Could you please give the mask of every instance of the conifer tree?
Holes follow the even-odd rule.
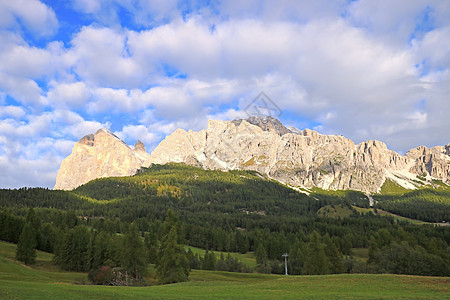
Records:
[[[263,243],[260,242],[257,246],[255,256],[256,254],[256,260],[257,264],[264,266],[267,264],[268,259],[267,252],[263,244]]]
[[[79,225],[75,227],[65,234],[60,236],[58,246],[57,246],[53,260],[55,263],[59,265],[66,270],[84,272],[89,270],[89,265],[90,235],[88,229],[84,226]]]
[[[204,256],[202,267],[203,270],[214,270],[216,265],[216,257],[214,253],[215,252],[209,252],[207,250]]]
[[[376,259],[376,255],[378,252],[379,248],[375,237],[373,235],[370,240],[370,244],[368,252],[368,261],[367,261],[370,265],[370,263],[374,263]]]
[[[310,241],[307,246],[306,253],[305,263],[303,269],[303,273],[309,275],[317,275],[326,274],[329,272],[328,261],[324,249],[324,245],[320,242],[320,238],[319,234],[315,231],[313,231],[310,236]]]
[[[24,226],[17,245],[16,252],[16,259],[23,262],[28,265],[34,264],[36,257],[36,247],[37,243],[36,238],[36,232],[30,222],[26,222]]]
[[[216,266],[216,270],[221,271],[228,271],[228,269],[227,265],[225,261],[225,258],[222,252],[220,255],[220,259],[217,261]]]
[[[302,274],[302,271],[305,258],[303,248],[302,250],[302,245],[298,239],[297,239],[294,244],[291,248],[289,252],[289,258],[288,262],[289,268],[289,274],[295,275],[299,275]]]
[[[329,268],[331,273],[334,274],[342,273],[344,268],[343,265],[342,256],[338,249],[328,234],[326,234],[323,239],[325,247],[325,253],[329,262]]]
[[[177,241],[178,238],[177,235],[176,227],[172,227],[168,234],[163,237],[159,254],[159,258],[157,264],[157,273],[158,281],[162,284],[174,283],[179,282],[187,281],[190,272],[189,263],[186,253],[183,247]]]
[[[151,263],[156,263],[157,257],[157,247],[158,243],[157,236],[155,232],[145,233],[144,243],[147,249],[148,257],[148,262]]]
[[[111,240],[110,235],[104,231],[101,231],[93,235],[91,242],[89,257],[90,255],[90,269],[95,269],[105,265],[108,260],[111,256],[110,250]]]
[[[147,264],[147,254],[137,226],[133,223],[125,235],[123,239],[122,250],[121,265],[137,282],[146,274]]]
[[[36,249],[38,245],[39,240],[38,231],[40,227],[40,221],[37,217],[35,213],[33,208],[29,208],[26,218],[25,223],[19,238],[16,250],[16,259],[21,261],[28,265],[35,263],[36,253]]]

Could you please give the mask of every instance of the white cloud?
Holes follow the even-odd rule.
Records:
[[[91,95],[89,90],[84,82],[75,82],[73,83],[51,83],[52,87],[47,94],[47,96],[50,102],[57,106],[61,106],[61,105],[73,108],[78,108],[85,104]]]
[[[0,27],[7,28],[23,24],[26,28],[28,30],[38,36],[43,36],[53,34],[58,26],[58,22],[53,10],[38,0],[15,0],[13,1],[1,1],[0,6]]]
[[[108,123],[84,120],[81,116],[73,112],[65,110],[59,110],[38,115],[24,115],[21,110],[11,106],[0,107],[0,116],[13,115],[19,116],[22,120],[6,119],[0,119],[0,170],[0,188],[12,187],[33,186],[54,187],[56,174],[63,158],[69,155],[75,142],[67,137],[77,140],[88,133],[92,133],[102,127],[109,127]]]
[[[14,106],[10,105],[8,106],[0,106],[0,118],[11,117],[18,119],[22,118],[25,114],[25,110],[22,107],[18,106]]]
[[[10,95],[18,101],[25,105],[29,105],[33,106],[42,107],[46,105],[47,101],[42,95],[42,90],[35,81],[30,79],[18,77],[10,76],[0,71],[0,89],[4,91]]]
[[[111,87],[126,87],[130,88],[139,86],[145,78],[140,67],[130,56],[127,49],[125,33],[118,32],[109,28],[96,28],[92,26],[81,28],[81,31],[76,35],[72,41],[73,46],[69,54],[76,60],[74,68],[76,72],[87,84],[92,85]]]
[[[145,145],[153,145],[158,139],[157,135],[154,133],[149,131],[149,128],[146,127],[142,125],[128,125],[123,127],[121,131],[114,133],[118,136],[123,140],[125,141],[134,142],[134,144],[137,140],[141,140]]]
[[[32,47],[27,44],[19,35],[5,31],[0,31],[0,90],[11,96],[20,103],[39,110],[48,105],[48,101],[44,96],[42,89],[38,84],[37,81],[45,82],[54,76],[59,76],[63,77],[70,63],[65,56],[65,53],[61,43],[57,42],[52,42],[48,44],[46,48]]]
[[[221,112],[216,113],[209,115],[208,114],[208,119],[215,120],[227,120],[244,119],[248,118],[248,115],[242,110],[228,109],[228,110]]]
[[[450,78],[450,1],[418,0],[384,1],[268,0],[223,1],[207,5],[201,2],[190,3],[190,8],[175,1],[113,0],[74,0],[71,5],[79,12],[85,13],[84,22],[93,22],[70,33],[62,32],[64,41],[53,41],[47,36],[57,29],[58,23],[52,9],[36,0],[19,0],[0,3],[0,164],[10,171],[15,163],[24,169],[12,171],[14,179],[3,181],[15,186],[20,182],[20,173],[28,172],[27,163],[46,174],[55,174],[60,161],[70,150],[76,140],[103,127],[119,128],[117,134],[130,143],[140,138],[150,150],[158,141],[178,128],[198,130],[206,128],[208,118],[229,119],[246,117],[244,110],[261,91],[265,92],[283,112],[280,118],[299,126],[311,126],[325,133],[343,134],[357,142],[368,139],[378,139],[386,142],[392,149],[405,151],[422,143],[429,146],[448,143]],[[47,38],[38,37],[36,30],[46,29]],[[23,176],[33,185],[39,180]],[[44,167],[52,156],[56,161]]]
[[[425,61],[424,68],[441,69],[444,65],[446,69],[450,68],[450,39],[448,38],[450,35],[450,26],[440,28],[430,32],[425,35],[422,42],[417,44],[416,45],[419,58],[417,59],[420,61]]]
[[[0,156],[0,168],[2,171],[0,174],[0,188],[9,188],[32,187],[46,187],[51,188],[55,185],[57,171],[59,167],[60,162],[63,158],[57,157],[51,154],[46,154],[38,160],[19,158],[11,158],[3,156]]]
[[[38,78],[45,74],[51,73],[51,62],[53,59],[52,54],[44,49],[40,49],[35,47],[29,47],[21,45],[15,45],[7,50],[10,50],[0,54],[0,64],[3,71],[13,76],[34,78]]]
[[[180,16],[180,12],[178,9],[178,0],[154,0],[150,1],[146,0],[73,0],[73,7],[79,11],[88,14],[98,22],[105,25],[114,25],[120,22],[119,14],[122,9],[134,16],[128,22],[146,26],[150,26],[159,24]]]
[[[76,139],[79,139],[85,135],[95,133],[98,129],[103,128],[108,128],[112,125],[108,122],[103,123],[96,121],[86,120],[78,114],[72,111],[64,109],[56,110],[51,114],[54,125],[60,129],[58,131],[53,133],[59,138],[65,136],[69,136]]]

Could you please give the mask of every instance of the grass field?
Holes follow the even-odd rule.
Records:
[[[300,299],[450,299],[450,278],[388,275],[357,275],[295,276],[286,276],[234,273],[210,271],[192,271],[189,282],[160,286],[134,287],[116,287],[85,285],[79,285],[86,279],[86,274],[80,273],[62,272],[50,263],[51,255],[47,253],[39,252],[37,266],[27,267],[14,260],[15,245],[7,243],[0,242],[0,299],[128,299],[132,298],[155,299]]]
[[[352,213],[352,209],[349,207],[343,204],[337,204],[335,205],[327,205],[321,208],[317,211],[317,215],[322,217],[337,218],[344,218],[349,217]]]
[[[256,259],[254,252],[247,252],[246,254],[236,253],[230,253],[232,257],[235,257],[243,263],[250,267],[255,267],[257,266]],[[200,255],[202,258],[206,252],[207,251],[203,249],[190,246],[185,246],[186,250],[190,248],[193,253],[196,254]],[[215,254],[218,260],[220,256],[222,252],[225,258],[226,258],[228,254],[228,252],[226,252],[214,251]]]
[[[419,225],[428,224],[435,224],[433,223],[427,222],[419,220],[409,218],[398,215],[379,209],[377,209],[377,213],[374,214],[377,214],[383,216],[390,216],[397,220],[401,221],[405,221],[411,223]],[[352,207],[358,212],[362,214],[366,214],[370,212],[375,213],[373,208],[362,208],[354,206]]]
[[[386,179],[380,190],[380,193],[383,194],[403,194],[409,191],[409,190],[401,186],[392,180],[390,179]]]

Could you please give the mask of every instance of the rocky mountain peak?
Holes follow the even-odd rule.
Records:
[[[58,172],[54,189],[61,189],[68,190],[73,189],[91,180],[98,178],[116,176],[126,176],[135,174],[138,169],[149,159],[149,154],[145,152],[145,146],[140,142],[136,143],[136,149],[132,149],[121,140],[108,129],[100,129],[94,134],[89,134],[80,139],[74,146],[70,155],[64,159]]]
[[[244,120],[253,125],[255,125],[259,127],[264,131],[276,132],[280,135],[283,135],[287,133],[291,133],[291,131],[284,126],[279,120],[270,116],[260,116],[256,115],[250,117],[246,119],[236,119],[232,121],[231,122],[237,126],[239,126],[242,122]]]
[[[95,138],[94,134],[89,134],[80,139],[78,143],[88,146],[93,147],[94,145]]]
[[[134,150],[137,151],[146,152],[145,150],[145,146],[139,139],[134,146]]]
[[[141,166],[146,167],[153,163],[163,164],[171,162],[180,162],[208,169],[230,170],[235,169],[255,170],[288,185],[307,188],[316,187],[327,189],[352,189],[370,193],[377,192],[388,178],[407,188],[415,188],[417,184],[417,175],[438,179],[450,184],[450,144],[429,148],[421,146],[411,150],[404,156],[388,149],[385,143],[373,139],[356,145],[351,140],[339,135],[325,135],[309,129],[287,128],[276,118],[255,116],[250,118],[230,121],[210,120],[207,129],[196,132],[191,130],[178,129],[164,139],[154,150],[150,156],[146,151],[143,143],[138,140],[133,149],[129,147],[110,131],[103,129],[84,137],[76,143],[71,154],[62,162],[55,187],[61,189],[72,189],[90,180],[101,177],[134,175]]]

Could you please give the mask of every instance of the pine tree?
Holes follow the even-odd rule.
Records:
[[[53,260],[55,263],[59,265],[66,270],[84,272],[89,270],[89,265],[90,237],[88,229],[84,226],[77,226],[71,230],[67,233],[59,236],[59,241],[57,246]]]
[[[177,234],[176,228],[174,225],[167,235],[163,237],[159,254],[159,258],[157,264],[157,273],[158,281],[162,284],[174,283],[186,281],[188,280],[189,272],[190,272],[189,263],[186,252],[182,246],[178,244],[177,239],[178,239]]]
[[[221,253],[220,258],[217,262],[216,265],[216,270],[221,271],[228,271],[228,268],[226,263],[225,260],[223,253]]]
[[[376,255],[378,252],[379,248],[375,237],[373,235],[370,240],[370,244],[368,252],[368,261],[366,261],[370,264],[371,263],[375,263],[376,259]]]
[[[146,273],[147,265],[147,254],[137,226],[133,223],[128,230],[125,235],[123,239],[122,249],[121,266],[138,282]]]
[[[257,264],[264,266],[267,264],[268,260],[268,258],[266,250],[263,244],[260,242],[257,246],[255,256],[256,254],[256,260]]]
[[[209,252],[207,250],[204,256],[202,267],[203,270],[214,270],[216,266],[216,257],[214,253],[215,252]]]
[[[325,253],[328,259],[329,263],[329,268],[331,273],[334,274],[342,273],[344,269],[342,258],[342,256],[338,249],[328,234],[326,234],[323,239],[325,247]]]
[[[315,231],[313,231],[310,236],[310,241],[308,244],[306,251],[306,256],[304,265],[303,269],[303,273],[309,275],[317,275],[326,274],[329,272],[328,261],[324,249],[324,245],[320,242],[320,238],[319,234]]]
[[[289,274],[295,275],[299,275],[302,274],[302,271],[305,258],[304,253],[302,249],[302,245],[298,239],[297,239],[293,246],[290,250],[289,253],[289,258],[288,262],[289,268]]]
[[[110,259],[111,255],[110,251],[111,239],[110,235],[104,231],[101,231],[93,235],[91,242],[90,251],[89,253],[90,259],[89,258],[90,264],[90,269],[96,269],[102,266],[106,265],[107,260]]]
[[[145,233],[144,243],[147,249],[149,263],[156,263],[157,257],[157,247],[158,243],[157,236],[155,232]]]
[[[26,222],[24,226],[17,245],[16,252],[16,259],[23,262],[28,265],[34,264],[36,257],[36,248],[37,244],[36,237],[36,232],[30,222]]]

